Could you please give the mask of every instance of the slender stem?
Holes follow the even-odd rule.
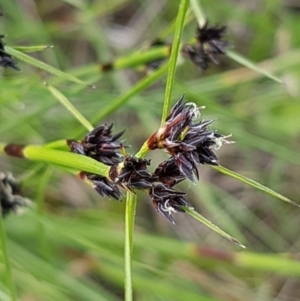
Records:
[[[138,158],[142,158],[147,154],[149,150],[148,143],[147,144],[148,140],[146,140],[138,152],[135,156]]]
[[[166,64],[154,72],[147,76],[141,80],[131,89],[123,95],[116,99],[110,104],[102,109],[101,110],[97,115],[92,118],[93,123],[95,123],[107,116],[116,110],[138,93],[144,90],[162,76],[167,70],[167,64]]]
[[[153,48],[146,51],[140,52],[142,51],[136,52],[134,53],[129,56],[125,57],[121,57],[115,60],[114,64],[113,62],[114,69],[133,68],[153,61],[159,59],[167,58],[169,55],[169,46],[157,46]]]
[[[132,263],[133,241],[133,237],[134,223],[136,208],[136,196],[133,192],[129,191],[127,193],[126,203],[125,220],[125,249],[124,253],[125,261],[125,301],[133,301],[132,278]]]
[[[45,148],[55,149],[66,150],[70,150],[69,145],[68,147],[67,140],[65,139],[61,139],[63,140],[58,140],[50,142],[42,146]]]
[[[11,301],[16,301],[16,296],[15,287],[13,282],[12,275],[11,267],[8,255],[6,241],[6,237],[2,215],[1,209],[0,211],[0,242],[3,259],[5,268],[5,272],[6,284],[10,292]]]
[[[91,119],[93,124],[97,123],[102,119],[115,111],[125,103],[130,100],[133,96],[144,90],[153,83],[165,74],[168,69],[167,64],[165,64],[165,65],[155,71],[141,80],[134,86],[128,91],[124,94],[117,98],[109,104],[101,109],[98,113],[94,115],[92,119]],[[81,128],[80,130],[77,130],[73,133],[72,133],[71,137],[79,137],[84,133]]]
[[[174,35],[174,41],[173,39],[171,54],[169,63],[168,74],[166,85],[165,96],[161,125],[162,127],[164,124],[169,111],[171,100],[173,84],[175,76],[176,65],[179,51],[180,47],[180,43],[185,20],[186,13],[188,8],[189,0],[181,0],[180,3],[177,17],[175,30]]]

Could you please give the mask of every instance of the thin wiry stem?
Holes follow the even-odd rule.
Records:
[[[132,278],[132,261],[133,241],[133,237],[134,223],[136,208],[136,196],[133,192],[129,191],[127,193],[126,203],[125,220],[125,248],[124,252],[125,262],[125,301],[133,301]]]

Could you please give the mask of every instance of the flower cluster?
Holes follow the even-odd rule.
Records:
[[[123,156],[119,152],[123,146],[122,142],[116,141],[123,135],[124,131],[114,135],[112,135],[112,130],[113,124],[105,124],[99,126],[92,131],[80,142],[73,140],[68,140],[68,144],[73,152],[88,156],[98,161],[110,166],[123,161]]]
[[[118,200],[123,196],[118,187],[131,190],[140,189],[147,191],[156,209],[173,223],[172,212],[184,212],[184,207],[190,206],[185,198],[187,193],[176,190],[174,186],[187,178],[193,182],[195,177],[199,179],[197,164],[205,164],[218,165],[218,160],[214,151],[224,144],[233,142],[225,140],[231,136],[224,136],[208,128],[214,120],[199,120],[201,107],[197,107],[194,103],[185,102],[183,95],[172,108],[166,120],[165,126],[162,127],[148,139],[148,146],[149,150],[160,149],[165,149],[172,157],[160,163],[153,173],[147,171],[151,163],[151,159],[139,158],[129,155],[123,156],[119,152],[123,147],[123,143],[116,140],[124,133],[122,132],[112,136],[112,125],[103,125],[98,127],[86,136],[83,141],[68,140],[71,151],[83,155],[91,157],[98,161],[110,166],[109,178],[93,174],[83,173],[80,174],[92,182],[93,186],[100,195],[112,197]]]
[[[5,174],[5,173],[0,172],[0,201],[2,216],[4,217],[12,211],[14,212],[18,212],[19,208],[22,207],[30,205],[31,203],[29,200],[20,196],[20,188],[16,180],[12,174],[10,173]]]
[[[123,163],[123,167],[116,178],[114,180],[115,183],[120,185],[125,188],[131,189],[147,189],[152,187],[152,183],[153,178],[151,173],[147,170],[147,166],[149,166],[152,160],[148,159],[137,158],[133,156],[126,156]]]
[[[171,214],[177,212],[185,212],[182,206],[189,207],[187,200],[185,199],[186,193],[177,190],[172,187],[180,182],[184,180],[185,178],[179,170],[175,162],[174,158],[171,157],[167,160],[161,163],[156,169],[153,175],[155,178],[156,184],[155,182],[151,190],[149,190],[149,195],[157,211],[164,215],[170,222],[174,223],[174,221]]]
[[[113,124],[105,124],[99,126],[92,131],[81,141],[71,140],[66,140],[69,146],[71,151],[78,154],[90,157],[109,166],[115,165],[123,161],[123,156],[120,152],[123,147],[123,143],[117,140],[123,135],[124,131],[114,135],[112,135],[112,130]],[[116,184],[106,177],[87,173],[82,173],[79,175],[83,178],[87,178],[92,184],[95,189],[101,196],[105,196],[112,197],[119,201],[122,196],[122,194]]]
[[[194,176],[199,179],[197,164],[205,164],[218,165],[218,160],[214,152],[224,144],[234,143],[225,139],[231,136],[226,136],[216,133],[216,131],[208,129],[208,126],[215,120],[203,120],[197,121],[200,115],[200,110],[205,108],[203,107],[198,107],[193,103],[184,102],[183,100],[184,96],[182,96],[173,107],[167,118],[165,126],[153,134],[149,140],[149,144],[148,145],[150,149],[163,148],[171,155],[176,165],[181,173],[194,183]]]
[[[6,68],[10,67],[11,68],[19,71],[20,70],[17,64],[9,54],[5,52],[5,45],[3,41],[1,40],[5,37],[4,35],[0,35],[0,66]]]
[[[226,33],[226,26],[219,27],[213,26],[208,26],[207,21],[204,26],[197,28],[196,37],[196,45],[185,44],[183,48],[183,52],[184,56],[191,60],[194,64],[200,68],[200,69],[205,70],[209,67],[209,63],[211,62],[215,64],[219,64],[216,58],[217,55],[226,53],[226,49],[229,44],[227,41],[222,41],[223,37]]]

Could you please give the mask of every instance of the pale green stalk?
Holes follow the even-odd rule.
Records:
[[[125,301],[133,301],[132,276],[132,263],[133,241],[134,221],[135,217],[137,200],[136,199],[136,194],[128,190],[127,193],[126,203],[125,220],[125,248],[124,252],[125,262]]]
[[[69,168],[83,171],[104,176],[107,176],[109,171],[109,167],[89,157],[69,152],[51,149],[46,148],[39,146],[30,145],[25,147],[23,151],[25,158],[34,161],[44,162],[49,164],[53,164]]]
[[[122,95],[114,100],[109,104],[103,108],[95,115],[91,118],[93,124],[97,124],[102,119],[115,111],[125,103],[127,102],[134,96],[140,92],[144,90],[161,77],[163,76],[168,69],[167,64],[166,64],[160,68],[152,73],[141,80],[134,86],[128,91],[126,92]],[[83,133],[82,129],[78,130],[71,135],[71,137],[78,137],[82,135]]]

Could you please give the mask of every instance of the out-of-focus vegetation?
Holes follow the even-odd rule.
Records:
[[[145,67],[98,73],[97,64],[110,62],[141,49],[146,49],[157,37],[171,41],[179,1],[105,0],[97,1],[63,0],[1,0],[0,9],[6,13],[0,19],[0,34],[5,34],[6,46],[54,45],[43,51],[26,54],[96,86],[95,90],[53,75],[19,61],[20,72],[0,69],[0,141],[30,144],[44,144],[58,139],[81,138],[86,130],[49,91],[44,82],[48,82],[59,89],[92,124],[114,121],[115,132],[127,128],[126,143],[131,145],[133,154],[159,126],[165,86],[165,76],[146,89],[133,93],[136,84],[146,76]],[[146,194],[139,194],[134,239],[133,267],[135,300],[177,300],[238,301],[263,300],[298,301],[300,294],[300,275],[299,248],[300,210],[225,176],[206,166],[199,166],[201,180],[195,186],[186,181],[181,184],[183,190],[188,191],[190,203],[202,214],[247,245],[245,252],[197,222],[186,214],[175,214],[175,227],[155,211]],[[206,106],[202,116],[207,119],[218,118],[213,127],[223,134],[232,134],[236,144],[222,147],[218,153],[221,164],[275,190],[299,203],[300,125],[298,118],[300,111],[300,37],[299,33],[300,7],[298,1],[286,0],[241,1],[231,0],[202,0],[201,2],[210,24],[228,25],[227,39],[234,45],[234,50],[282,79],[283,85],[239,65],[226,56],[204,73],[182,58],[177,68],[173,97],[173,103],[184,92],[189,101]],[[33,200],[35,205],[20,216],[11,214],[4,221],[14,282],[19,300],[25,301],[54,300],[60,301],[123,300],[124,204],[100,197],[80,180],[62,170],[31,162],[0,156],[1,171],[12,171],[23,183],[23,195]],[[196,22],[190,11],[183,35],[183,42],[190,41],[195,35]],[[163,153],[156,151],[148,154],[155,166],[165,158]],[[0,282],[0,300],[11,300],[5,282]],[[111,106],[125,96],[127,101],[110,113]],[[0,276],[4,278],[3,256],[0,256]],[[101,112],[110,112],[100,121]]]

